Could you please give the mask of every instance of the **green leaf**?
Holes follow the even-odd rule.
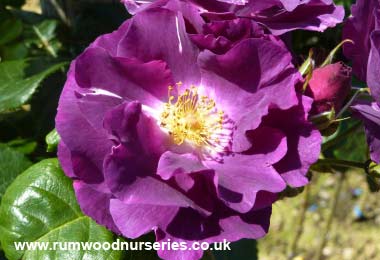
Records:
[[[56,151],[58,144],[60,140],[60,137],[56,129],[53,129],[45,138],[47,146],[47,152],[52,152]]]
[[[257,244],[256,240],[244,239],[241,240],[230,244],[231,247],[231,251],[211,251],[205,252],[205,257],[212,252],[213,255],[216,260],[238,260],[243,259],[256,260],[258,259],[258,255]]]
[[[37,44],[41,45],[52,57],[57,57],[57,53],[60,47],[60,43],[56,40],[54,39],[56,35],[55,34],[55,33],[58,23],[56,20],[44,20],[44,21],[37,25],[33,25],[32,27],[33,31],[37,37]]]
[[[314,65],[315,61],[313,59],[313,49],[310,49],[308,58],[307,58],[299,68],[299,72],[300,72],[302,76],[304,76],[312,72]]]
[[[23,25],[21,21],[17,19],[13,18],[11,18],[4,21],[1,21],[0,26],[0,33],[1,37],[0,38],[0,45],[3,45],[8,43],[18,38],[21,34],[23,29]]]
[[[9,45],[0,46],[0,53],[1,59],[6,60],[11,60],[22,59],[26,58],[28,54],[28,50],[24,43],[22,42],[15,42],[8,44]]]
[[[37,142],[29,139],[16,139],[7,143],[8,146],[17,151],[26,155],[28,155],[34,152],[37,147]]]
[[[76,201],[76,199],[72,186],[72,181],[66,177],[60,168],[57,159],[48,159],[35,164],[19,176],[8,189],[4,195],[2,204],[0,208],[0,239],[2,246],[7,258],[11,260],[21,259],[26,260],[45,259],[54,260],[89,259],[87,260],[98,259],[121,259],[122,251],[67,251],[57,250],[53,251],[31,250],[16,250],[14,246],[14,242],[105,242],[113,243],[114,239],[114,235],[104,227],[100,226],[87,216],[83,215]]]
[[[353,41],[349,39],[344,39],[346,40],[341,41],[329,54],[325,60],[321,65],[320,67],[322,67],[326,66],[330,64],[332,64],[333,60],[340,48],[342,48],[343,45],[347,43],[350,44],[354,44],[354,42]]]
[[[332,153],[335,158],[342,159],[350,161],[363,162],[367,161],[368,152],[368,148],[365,135],[363,128],[361,128],[356,131],[351,133],[344,139],[339,142],[336,146],[332,147]],[[339,131],[343,132],[355,123],[355,122],[351,120],[342,122]],[[338,131],[338,136],[340,134]]]
[[[0,63],[0,113],[8,110],[15,109],[19,107],[29,100],[35,92],[42,81],[48,76],[64,66],[67,63],[59,63],[52,66],[36,74],[31,76],[27,76],[25,71],[28,67],[28,60],[18,60],[16,61],[8,61]]]
[[[0,144],[0,201],[6,189],[10,184],[17,176],[31,165],[31,162],[21,153],[11,148],[4,144]]]

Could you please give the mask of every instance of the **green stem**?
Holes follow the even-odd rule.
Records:
[[[359,95],[368,91],[368,88],[360,88],[362,89],[357,89],[353,96],[351,98],[340,111],[337,115],[336,118],[340,118],[344,113],[352,104]]]
[[[354,132],[361,126],[361,122],[359,121],[357,121],[350,127],[343,132],[338,136],[324,143],[322,147],[322,151],[326,151],[328,149],[344,140],[350,135]]]
[[[342,166],[340,167],[354,168],[365,169],[366,165],[365,163],[352,161],[337,159],[330,158],[326,158],[324,159],[319,159],[316,164],[323,165]]]

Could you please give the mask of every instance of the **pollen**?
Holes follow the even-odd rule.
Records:
[[[164,104],[163,110],[160,116],[160,125],[167,130],[172,137],[175,144],[180,145],[186,142],[198,147],[207,147],[213,149],[218,149],[222,146],[224,117],[225,116],[223,111],[217,109],[215,101],[211,98],[204,95],[200,95],[197,87],[193,85],[182,91],[181,90],[182,83],[180,82],[176,84],[177,92],[177,97],[173,94],[174,86],[168,86],[168,102]]]

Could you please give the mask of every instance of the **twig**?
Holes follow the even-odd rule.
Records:
[[[58,15],[63,22],[69,27],[71,26],[71,22],[69,18],[67,16],[65,12],[56,0],[48,0],[55,9]]]
[[[368,88],[360,88],[362,89],[357,89],[353,96],[351,98],[340,111],[337,115],[336,118],[340,118],[344,113],[352,104],[359,95],[365,92],[368,92]]]
[[[340,172],[336,172],[339,176],[338,182],[337,183],[335,192],[331,206],[330,213],[329,217],[328,215],[327,223],[323,232],[322,239],[316,255],[316,260],[322,260],[323,258],[323,250],[326,246],[329,234],[333,220],[334,217],[336,212],[339,199],[345,178],[345,175]]]
[[[330,158],[326,158],[324,159],[319,159],[316,164],[319,165],[328,165],[339,166],[349,168],[357,168],[365,170],[366,166],[366,164],[365,163],[352,161],[344,160]]]
[[[304,195],[305,196],[300,214],[299,221],[297,228],[296,233],[290,247],[290,250],[288,260],[292,259],[297,255],[298,243],[300,239],[304,229],[304,224],[307,210],[309,203],[310,191],[310,187],[308,184],[305,188]]]

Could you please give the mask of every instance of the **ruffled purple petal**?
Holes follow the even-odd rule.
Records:
[[[201,162],[198,156],[194,154],[178,154],[168,151],[161,156],[158,165],[157,170],[157,174],[161,176],[163,179],[167,180],[176,175],[181,174],[188,174],[205,170],[207,169]]]
[[[56,127],[64,145],[59,145],[60,153],[65,155],[62,159],[61,163],[64,169],[73,169],[67,172],[74,175],[78,178],[94,179],[92,176],[96,176],[95,179],[99,180],[102,178],[102,166],[104,157],[108,152],[113,144],[107,140],[107,135],[103,128],[97,129],[93,128],[86,118],[86,115],[82,113],[78,105],[75,92],[80,89],[77,85],[74,77],[75,61],[71,66],[65,86],[60,98],[56,120]],[[89,170],[85,165],[91,165]]]
[[[265,114],[268,106],[272,103],[282,108],[288,108],[297,103],[294,85],[297,81],[298,74],[291,67],[291,55],[287,50],[276,44],[262,39],[248,39],[243,41],[224,55],[219,55],[206,51],[202,52],[199,57],[198,63],[202,69],[202,85],[204,88],[205,94],[213,98],[216,102],[226,113],[232,119],[236,121],[255,106],[255,112],[251,117],[253,124],[260,122],[260,118]],[[278,91],[284,91],[285,95],[280,94]],[[273,94],[278,94],[274,96],[270,95],[269,92]],[[287,83],[282,82],[285,78]]]
[[[76,61],[75,79],[80,87],[92,90],[96,94],[106,94],[128,100],[139,100],[145,104],[154,107],[162,101],[167,100],[167,86],[174,84],[171,75],[164,61],[150,61],[146,63],[133,59],[117,57],[113,57],[105,50],[101,48],[92,48],[87,49]]]
[[[343,48],[345,56],[353,61],[353,72],[361,81],[366,81],[368,59],[371,48],[371,43],[370,38],[372,33],[375,29],[375,24],[379,17],[379,13],[378,13],[380,6],[378,0],[358,0],[351,8],[352,17],[347,20],[344,26],[343,33],[343,39],[350,39],[354,41],[354,44],[345,44]]]
[[[367,83],[371,91],[371,95],[379,105],[380,103],[380,82],[379,78],[380,72],[380,25],[377,31],[372,32],[371,37],[371,50],[369,55],[367,75]],[[380,8],[378,11],[379,20],[378,20],[380,24]]]
[[[286,140],[283,139],[277,150],[273,151],[272,154],[260,155],[236,155],[223,158],[223,162],[221,163],[210,162],[206,165],[213,168],[218,176],[218,181],[220,197],[222,198],[229,207],[242,213],[247,212],[254,206],[257,193],[260,191],[279,192],[283,190],[286,186],[286,184],[278,173],[272,166],[272,164],[282,158],[286,151]]]
[[[256,21],[265,25],[273,34],[278,35],[291,31],[299,29],[317,31],[323,31],[329,27],[333,27],[342,22],[344,17],[344,7],[334,5],[333,0],[280,0],[268,0],[264,1],[250,0],[247,1],[239,0],[234,5],[234,1],[206,0],[192,0],[194,3],[211,12],[233,12],[240,17],[250,17]]]
[[[165,9],[152,9],[136,14],[131,24],[126,37],[119,42],[118,56],[136,58],[144,62],[148,62],[154,60],[164,60],[168,66],[173,75],[175,82],[182,82],[186,85],[195,84],[199,83],[200,79],[200,74],[196,62],[198,51],[192,43],[187,34],[182,14]]]
[[[295,187],[305,186],[308,182],[306,175],[309,168],[312,164],[316,162],[319,157],[321,146],[322,137],[318,130],[307,120],[308,114],[312,104],[312,100],[310,98],[303,96],[300,100],[300,104],[287,110],[283,110],[273,109],[263,120],[263,125],[278,129],[281,129],[286,136],[288,149],[286,155],[278,162],[274,166],[284,179],[288,185]]]
[[[80,181],[74,181],[73,185],[77,199],[82,211],[87,215],[96,220],[96,222],[107,227],[109,229],[118,234],[121,234],[121,231],[116,226],[110,213],[110,200],[113,196],[108,189],[104,184],[100,185],[90,185],[84,182]]]
[[[110,204],[110,210],[116,225],[121,231],[124,236],[131,238],[136,238],[153,230],[160,226],[166,227],[168,224],[174,217],[179,209],[177,206],[158,206],[154,204],[138,204],[134,203],[128,204],[124,202],[117,199],[111,199]]]
[[[253,211],[243,214],[235,215],[231,215],[230,212],[224,212],[224,216],[220,219],[214,219],[215,223],[214,226],[207,222],[213,221],[214,215],[207,218],[202,217],[195,212],[185,209],[181,212],[178,213],[178,217],[175,222],[174,230],[169,226],[167,230],[163,231],[159,229],[156,232],[156,237],[157,241],[167,241],[168,239],[180,243],[185,241],[188,247],[195,241],[212,243],[225,241],[224,240],[232,242],[245,238],[257,239],[263,237],[267,232],[269,228],[269,221],[271,213],[271,206],[260,210]],[[193,260],[200,259],[202,255],[203,251],[185,250],[176,251],[170,250],[159,250],[158,253],[161,258],[166,259],[186,259]],[[208,226],[208,230],[204,228]]]
[[[371,159],[375,162],[379,164],[380,162],[380,108],[378,104],[374,102],[375,103],[365,102],[360,102],[351,107],[355,111],[357,116],[364,122],[368,144],[369,144]]]

